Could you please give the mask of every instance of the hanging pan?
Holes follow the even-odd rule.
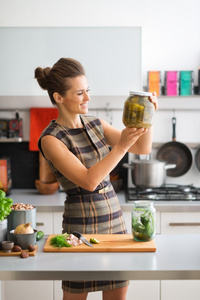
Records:
[[[158,150],[157,155],[157,159],[163,161],[164,161],[169,164],[176,164],[176,167],[173,169],[168,169],[167,171],[167,175],[171,177],[178,177],[183,175],[188,172],[192,164],[192,154],[189,148],[184,144],[176,141],[176,119],[174,116],[172,119],[172,141],[162,145],[160,149]]]
[[[196,151],[195,156],[195,164],[199,172],[200,170],[200,146],[199,146]]]

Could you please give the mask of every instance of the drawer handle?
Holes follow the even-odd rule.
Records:
[[[192,223],[188,222],[189,223],[185,222],[181,222],[183,223],[169,223],[169,226],[200,226],[200,223],[198,222],[190,222]]]
[[[37,221],[36,226],[44,226],[44,223],[42,222],[38,222]]]

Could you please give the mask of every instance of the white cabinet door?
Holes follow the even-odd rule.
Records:
[[[34,300],[38,299],[47,300],[53,300],[53,282],[51,281],[4,281],[4,297],[2,300],[20,299],[21,300]]]
[[[167,213],[169,212],[165,213],[161,213],[161,233],[164,234],[188,234],[190,233],[195,234],[199,234],[200,232],[200,213],[198,212],[185,213],[179,212],[173,212]]]
[[[36,215],[36,226],[38,231],[43,231],[45,235],[48,235],[53,233],[53,213],[43,213],[37,212]]]
[[[200,213],[190,212],[192,213],[172,212],[168,213],[161,213],[161,234],[185,234],[194,233],[192,234],[200,233]],[[161,300],[186,300],[190,299],[195,300],[200,300],[200,285],[199,281],[191,280],[185,281],[187,280],[177,280],[173,281],[167,280],[165,281],[161,281]]]
[[[55,213],[53,213],[53,234],[61,234],[62,232],[62,224],[63,216],[62,218],[63,213],[59,212]]]
[[[200,298],[200,282],[197,280],[177,280],[171,281],[165,280],[167,281],[161,281],[161,300],[190,300],[188,299],[195,300],[199,300]]]
[[[143,281],[137,280],[135,281],[130,281],[126,300],[150,300],[160,300],[160,281],[158,280],[148,280],[150,281],[145,280]],[[170,299],[171,300],[170,297],[168,300]]]

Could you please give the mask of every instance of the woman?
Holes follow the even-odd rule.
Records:
[[[152,139],[152,130],[130,128],[126,128],[121,131],[114,128],[106,122],[95,117],[85,116],[88,112],[88,103],[90,100],[88,83],[83,66],[76,60],[66,58],[62,58],[51,68],[36,68],[35,72],[35,76],[41,88],[48,91],[52,104],[57,106],[59,114],[57,120],[52,120],[45,130],[42,133],[38,143],[39,149],[49,164],[67,195],[65,203],[65,208],[63,216],[63,232],[71,233],[75,230],[83,233],[105,233],[109,234],[116,233],[126,233],[126,229],[118,200],[109,179],[109,174],[128,151],[138,154],[146,154],[151,151]],[[87,292],[102,290],[104,300],[118,299],[121,300],[125,299],[128,286],[128,281],[91,281],[80,282],[62,281],[63,300],[72,299],[87,299]],[[151,99],[157,110],[157,98],[153,95]],[[108,146],[112,147],[111,152]]]

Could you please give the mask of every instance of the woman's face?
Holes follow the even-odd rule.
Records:
[[[65,97],[63,97],[63,104],[69,112],[77,114],[84,114],[88,113],[88,101],[90,100],[89,91],[90,91],[88,85],[87,79],[84,75],[68,79],[71,86],[71,87],[67,92]]]

